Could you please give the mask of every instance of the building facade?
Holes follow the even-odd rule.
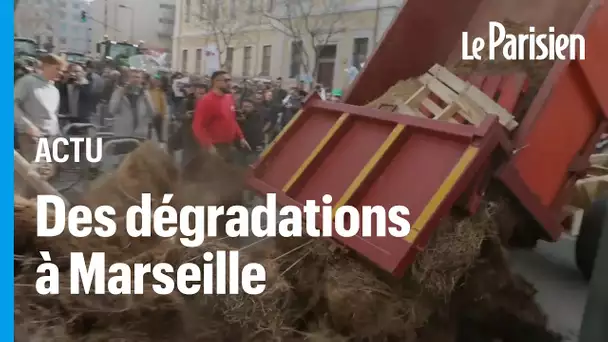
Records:
[[[199,74],[208,72],[209,54],[217,52],[221,66],[231,71],[233,76],[274,78],[282,77],[289,83],[295,83],[299,80],[320,83],[327,87],[341,88],[347,85],[351,78],[347,70],[361,67],[402,5],[403,0],[233,0],[228,1],[212,0],[176,0],[176,22],[173,38],[173,69]]]
[[[144,40],[146,48],[167,52],[171,49],[175,12],[175,0],[94,0],[91,4],[90,14],[95,22],[92,29],[92,47],[106,35],[112,40],[136,43]]]
[[[89,12],[89,2],[84,0],[20,0],[15,13],[15,34],[22,37],[32,38],[38,42],[41,48],[58,52],[62,50],[82,53],[86,54],[90,52],[91,29],[92,23],[90,20],[83,20],[81,15],[82,11]]]

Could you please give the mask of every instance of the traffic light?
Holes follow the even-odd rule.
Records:
[[[81,11],[81,22],[83,22],[83,23],[87,21],[87,16],[86,11],[82,10],[84,11]]]

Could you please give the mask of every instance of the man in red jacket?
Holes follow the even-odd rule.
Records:
[[[215,71],[211,77],[211,90],[198,101],[195,108],[192,127],[194,135],[203,148],[212,153],[217,154],[230,162],[235,162],[239,159],[236,147],[238,145],[243,148],[250,150],[249,144],[247,143],[236,119],[235,103],[231,94],[231,82],[230,75],[225,71]]]

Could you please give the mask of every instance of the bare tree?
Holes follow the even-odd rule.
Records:
[[[239,1],[233,0],[207,0],[201,2],[201,6],[196,17],[200,26],[205,31],[208,43],[214,43],[216,46],[220,55],[220,64],[222,68],[226,68],[227,58],[227,48],[235,48],[246,43],[243,39],[245,38],[243,33],[255,22],[249,12],[239,8]]]
[[[334,36],[345,30],[343,16],[343,12],[346,5],[346,0],[279,0],[273,8],[266,6],[260,10],[263,16],[273,28],[292,38],[298,47],[294,54],[299,60],[301,70],[314,79],[317,75],[319,66],[319,58],[324,48]]]

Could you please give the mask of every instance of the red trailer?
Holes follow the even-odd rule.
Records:
[[[457,208],[475,212],[484,197],[498,187],[505,189],[514,202],[518,220],[513,226],[513,236],[534,241],[541,239],[554,241],[567,231],[568,205],[576,179],[581,177],[589,165],[588,160],[601,133],[605,132],[608,107],[608,9],[603,2],[592,0],[589,4],[564,0],[523,1],[469,0],[408,0],[405,4],[361,73],[344,96],[345,103],[328,103],[315,96],[308,98],[300,112],[267,150],[253,169],[250,185],[261,193],[275,193],[282,205],[303,205],[307,199],[319,201],[325,193],[333,196],[336,206],[407,205],[411,214],[412,230],[408,237],[336,238],[385,270],[398,276],[403,274],[418,252],[424,249],[439,220]],[[396,82],[421,75],[435,64],[448,65],[459,48],[461,32],[467,30],[476,37],[490,20],[502,21],[506,18],[516,19],[538,27],[554,26],[561,32],[584,34],[586,41],[586,60],[555,62],[515,131],[509,132],[493,115],[477,126],[431,120],[362,106],[381,95]],[[511,112],[526,90],[525,74],[489,75],[468,75],[464,77]],[[589,274],[592,265],[583,265]]]

